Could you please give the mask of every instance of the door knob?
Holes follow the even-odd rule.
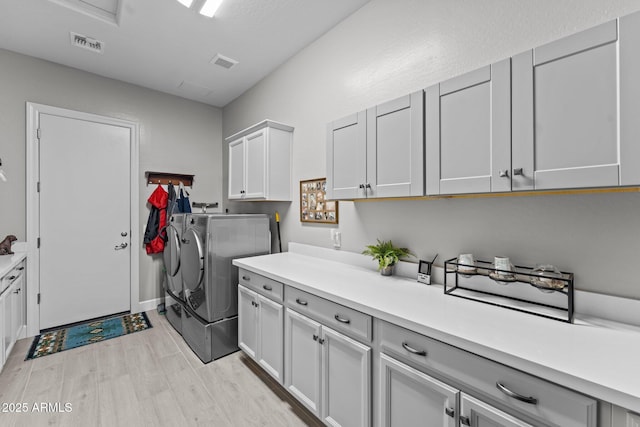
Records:
[[[114,248],[114,250],[120,250],[125,249],[128,245],[128,243],[121,243],[120,245],[116,245]]]
[[[124,237],[125,237],[129,234],[126,232],[121,232],[121,236]]]

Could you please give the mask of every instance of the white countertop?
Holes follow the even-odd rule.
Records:
[[[0,278],[10,271],[24,259],[26,258],[27,251],[25,244],[16,242],[12,246],[12,251],[15,253],[11,255],[0,255]]]
[[[445,295],[442,286],[428,286],[403,277],[383,277],[377,272],[363,267],[290,252],[234,260],[232,264],[291,286],[323,297],[474,353],[594,397],[634,411],[640,411],[640,328],[588,324],[579,320],[571,324],[451,296]]]

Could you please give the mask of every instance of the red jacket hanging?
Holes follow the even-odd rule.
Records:
[[[147,254],[159,253],[163,252],[165,244],[164,232],[164,228],[166,224],[166,214],[168,199],[168,193],[159,185],[150,196],[148,200],[151,206],[151,210],[149,216],[146,228],[143,242],[144,242]]]

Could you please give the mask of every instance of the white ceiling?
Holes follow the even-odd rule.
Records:
[[[0,48],[44,59],[104,76],[221,107],[236,98],[296,53],[370,0],[225,0],[214,18],[207,18],[173,0],[0,0]],[[70,42],[70,31],[103,42],[103,54],[72,46]],[[225,69],[209,63],[217,53],[239,62],[232,69]]]

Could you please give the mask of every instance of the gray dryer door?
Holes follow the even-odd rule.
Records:
[[[191,307],[194,312],[204,320],[208,322],[208,308],[206,302],[206,292],[203,279],[204,273],[205,257],[202,237],[197,229],[190,227],[183,234],[181,254],[181,269],[187,305]]]

